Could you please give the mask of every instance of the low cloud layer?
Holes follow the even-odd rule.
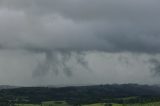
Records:
[[[11,52],[15,51],[24,54],[28,53],[33,56],[35,53],[38,58],[37,63],[37,67],[32,73],[32,77],[41,76],[47,74],[51,70],[57,75],[61,69],[68,76],[72,76],[74,70],[73,65],[69,65],[68,61],[75,61],[73,62],[80,65],[76,67],[83,67],[84,69],[90,71],[92,67],[88,66],[90,59],[88,60],[85,58],[87,53],[101,52],[115,54],[124,53],[128,53],[140,55],[144,55],[146,54],[151,56],[160,54],[160,30],[159,32],[160,24],[160,2],[157,0],[120,0],[103,0],[99,1],[95,0],[52,0],[0,0],[0,47],[1,51]],[[157,70],[159,62],[159,58],[155,61],[148,59],[148,62],[156,67],[150,69],[160,73]],[[156,56],[153,58],[157,58]]]
[[[120,1],[116,0],[101,0],[103,1],[91,0],[86,1],[84,0],[67,0],[69,1],[61,0],[63,1],[55,0],[54,1],[48,0],[37,0],[12,0],[14,1],[6,0],[1,0],[0,11],[0,30],[1,34],[0,39],[1,48],[8,48],[17,49],[19,48],[31,50],[56,50],[54,49],[63,50],[77,50],[81,51],[88,50],[94,50],[112,52],[120,52],[126,51],[133,52],[156,53],[160,53],[160,38],[159,34],[160,20],[160,14],[159,10],[160,8],[158,0],[140,0],[142,1],[136,0],[132,1],[124,0]]]

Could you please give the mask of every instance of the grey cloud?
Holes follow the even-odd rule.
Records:
[[[150,67],[151,69],[154,73],[154,75],[159,76],[160,74],[160,61],[157,59],[153,58],[148,61],[151,63],[152,67]]]
[[[35,52],[38,53],[44,56],[43,60],[37,59],[38,64],[36,68],[35,69],[34,71],[33,69],[33,78],[36,77],[40,77],[47,76],[50,72],[56,75],[58,75],[61,70],[65,75],[69,77],[73,75],[74,70],[76,69],[76,65],[78,65],[82,67],[86,70],[90,70],[90,68],[89,68],[87,60],[85,58],[86,53],[76,52],[60,51],[43,51],[43,54],[42,51]],[[74,64],[73,62],[74,60]]]
[[[68,61],[71,61],[73,57],[79,67],[83,66],[87,70],[91,70],[85,58],[85,53],[93,51],[103,52],[118,53],[122,52],[152,54],[160,54],[160,30],[159,32],[160,24],[160,2],[157,0],[120,0],[99,0],[101,1],[93,0],[44,0],[0,0],[0,50],[22,50],[30,52],[32,54],[39,54],[44,55],[43,61],[36,60],[38,61],[37,68],[33,71],[33,76],[41,76],[51,72],[58,74],[60,69],[62,71],[68,76],[72,76],[74,68],[72,65],[68,65]],[[150,62],[156,65],[157,68],[153,69],[158,70],[158,62]]]
[[[129,1],[125,0],[120,1],[116,0],[101,0],[103,1],[91,0],[86,1],[84,0],[67,0],[69,1],[61,0],[63,1],[53,0],[55,1],[48,0],[42,1],[44,0],[27,0],[29,1],[21,0],[1,0],[1,10],[0,14],[1,26],[1,39],[0,44],[5,48],[27,48],[31,47],[37,49],[46,49],[53,50],[57,49],[68,50],[78,50],[83,51],[94,50],[112,52],[121,52],[125,51],[134,52],[155,53],[159,53],[160,51],[159,45],[160,43],[159,29],[160,25],[160,14],[159,10],[160,8],[160,4],[158,0],[140,0]]]

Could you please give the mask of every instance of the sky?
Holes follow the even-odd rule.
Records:
[[[63,85],[67,86],[70,85],[82,85],[105,84],[111,84],[116,83],[120,84],[127,83],[152,84],[159,84],[160,76],[160,7],[160,0],[0,0],[0,85],[38,86],[56,85],[54,86]]]

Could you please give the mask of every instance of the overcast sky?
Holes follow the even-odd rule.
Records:
[[[63,85],[96,84],[119,83],[129,83],[152,84],[159,84],[160,76],[160,7],[160,0],[0,0],[0,84],[31,86],[42,85]]]

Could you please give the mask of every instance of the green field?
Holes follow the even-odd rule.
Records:
[[[69,104],[64,101],[49,101],[47,102],[42,102],[42,106],[48,106],[50,105],[53,106],[51,105],[56,106],[69,106]]]
[[[160,102],[154,102],[152,103],[148,103],[144,104],[146,103],[142,104],[112,104],[112,106],[160,106]],[[97,103],[95,104],[83,105],[84,106],[110,106],[108,103],[108,105],[104,103]]]
[[[41,105],[35,104],[17,104],[14,106],[39,106]]]
[[[160,106],[160,102],[154,102],[152,103],[140,104],[136,104],[124,105],[127,106]],[[123,105],[122,104],[122,106],[123,106]]]
[[[63,101],[49,101],[45,102],[42,102],[42,104],[16,104],[16,106],[71,106],[69,104]]]
[[[83,105],[84,106],[109,106],[109,103],[108,105],[104,103],[97,103],[95,104]],[[121,104],[112,104],[112,106],[124,106]],[[125,106],[127,106],[126,104]]]
[[[105,103],[97,103],[93,104],[83,105],[81,106],[160,106],[160,102],[152,102],[154,103],[150,103],[138,104],[139,103],[135,104],[114,104],[110,105]],[[71,106],[65,102],[61,101],[63,102],[48,101],[49,102],[42,102],[42,104],[17,104],[14,106]]]

